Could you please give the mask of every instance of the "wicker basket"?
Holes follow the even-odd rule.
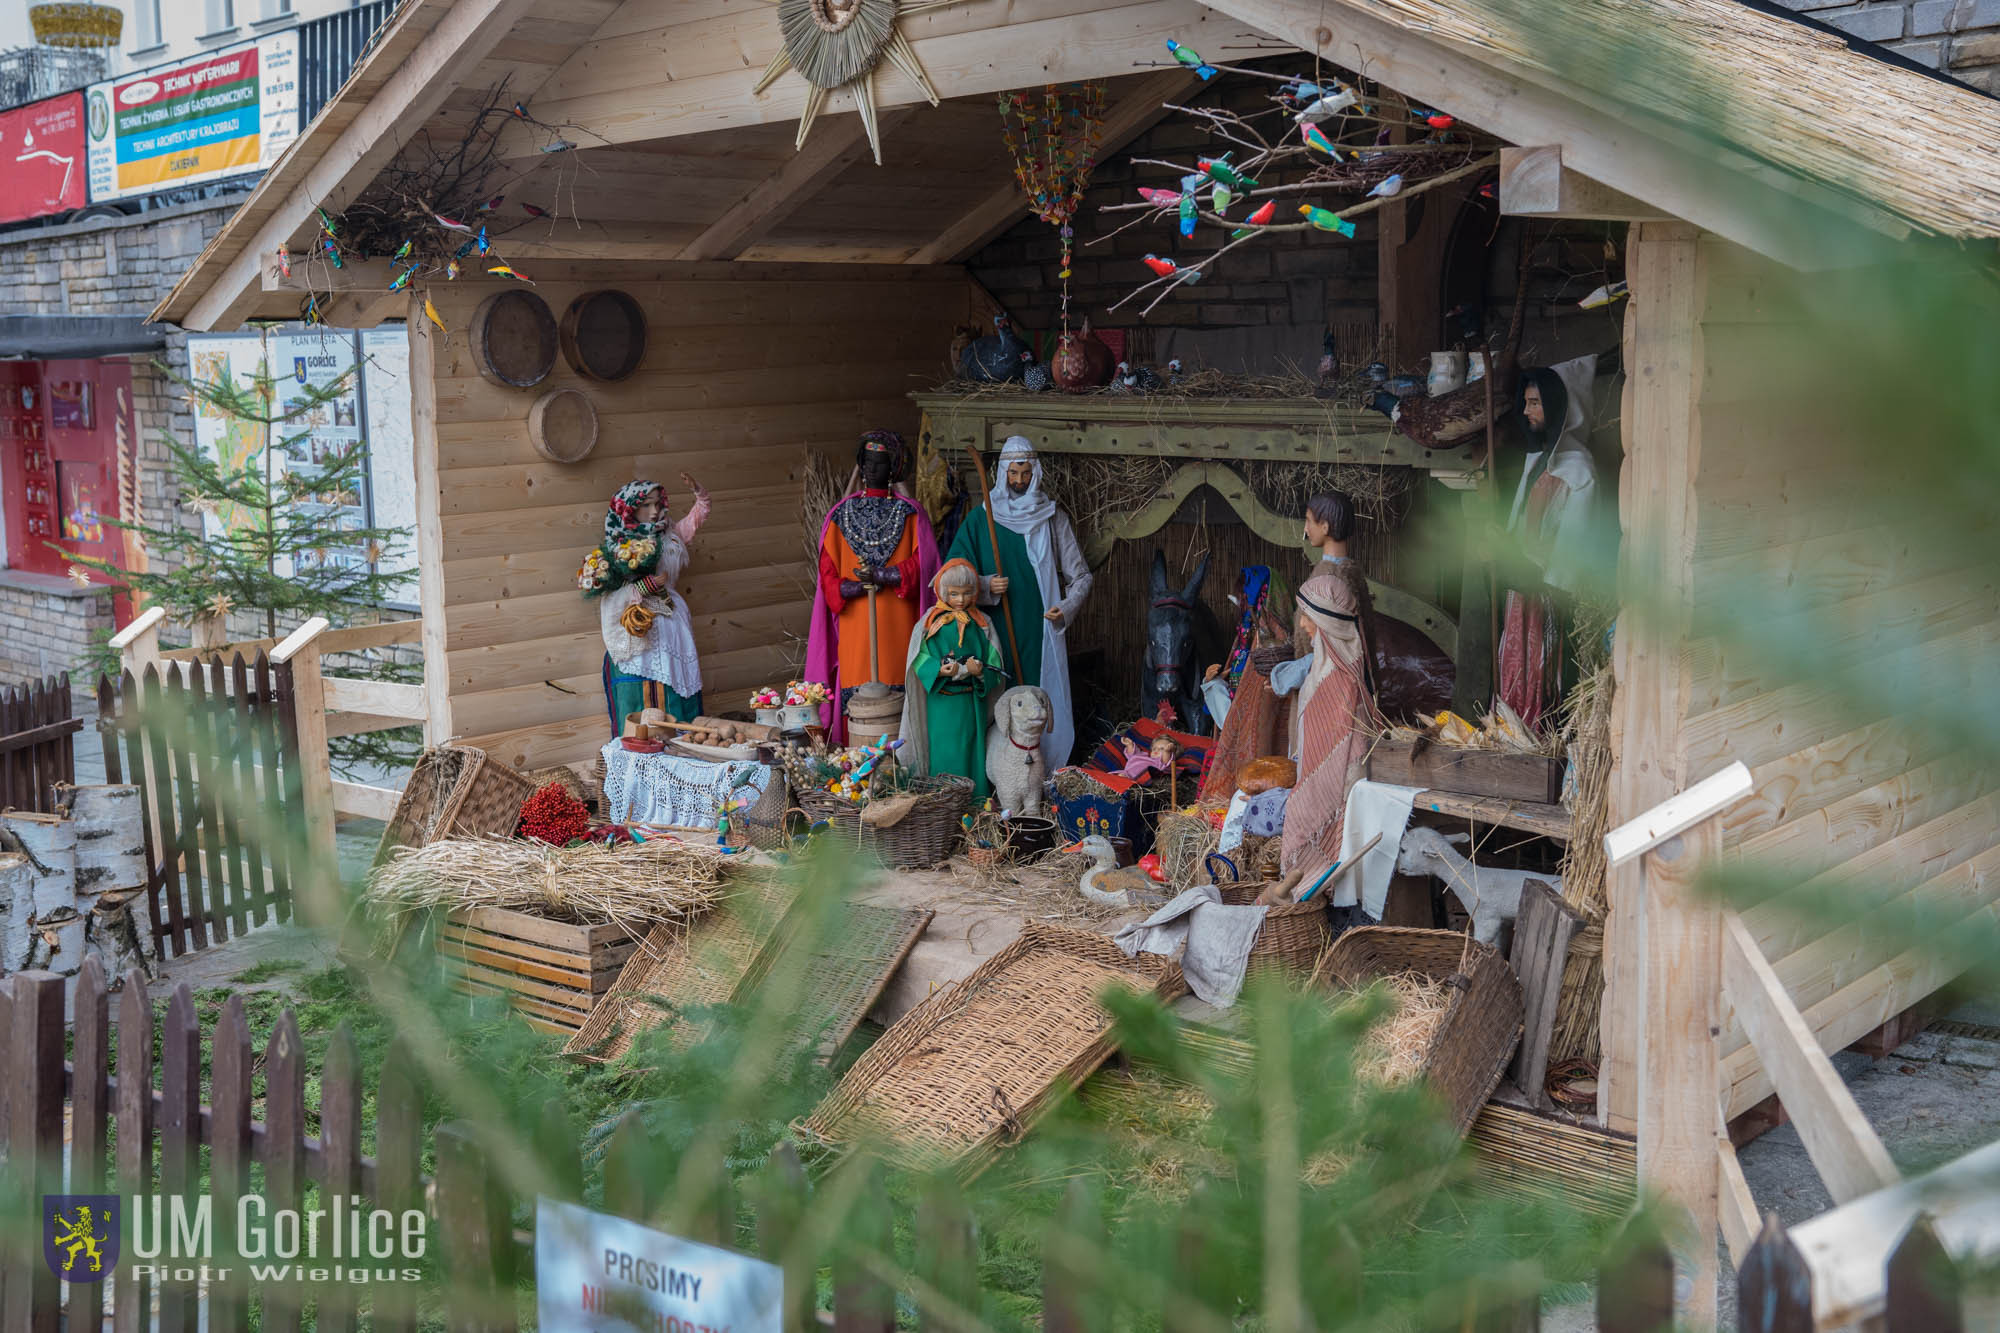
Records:
[[[1297,973],[1311,973],[1331,941],[1331,927],[1324,893],[1306,902],[1277,905],[1269,908],[1247,959],[1250,968],[1276,965]],[[1235,884],[1216,883],[1224,903],[1233,905],[1252,904],[1264,886],[1260,881]]]
[[[522,805],[535,789],[535,783],[519,771],[475,749],[480,759],[461,776],[448,804],[447,825],[451,837],[512,836],[518,824]]]
[[[551,781],[560,784],[570,793],[594,812],[602,809],[602,788],[600,783],[593,789],[590,783],[567,765],[556,765],[547,767],[524,770],[523,775],[536,791]]]
[[[859,807],[822,789],[801,787],[795,796],[800,806],[812,819],[829,821],[834,836],[873,852],[884,864],[896,869],[925,869],[946,861],[962,833],[961,819],[968,810],[974,788],[970,779],[952,775],[938,775],[912,780],[910,788],[923,796],[901,820],[886,829],[863,826]]]
[[[1374,926],[1349,929],[1329,949],[1313,973],[1314,984],[1349,990],[1367,986],[1375,977],[1411,971],[1433,981],[1448,981],[1458,989],[1441,1022],[1419,1074],[1446,1103],[1458,1132],[1463,1136],[1500,1081],[1523,1032],[1523,991],[1512,969],[1496,949],[1451,931]]]
[[[776,851],[791,844],[790,815],[793,809],[787,779],[782,769],[774,767],[763,791],[754,805],[730,816],[731,841],[769,851]]]
[[[378,848],[377,860],[397,846],[420,847],[437,840],[493,834],[510,836],[518,824],[521,805],[536,788],[537,782],[472,746],[446,745],[426,749],[413,768]]]

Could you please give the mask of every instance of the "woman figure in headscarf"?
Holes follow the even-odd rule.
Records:
[[[602,674],[613,736],[618,735],[625,716],[656,707],[676,721],[690,721],[702,713],[701,678],[687,605],[675,586],[688,561],[689,545],[711,510],[709,494],[685,471],[679,477],[695,498],[687,513],[677,522],[667,523],[666,490],[656,482],[641,480],[626,484],[611,500],[604,524],[604,539],[587,557],[577,579],[586,596],[599,599],[601,632],[606,651]]]
[[[1006,687],[991,619],[976,604],[981,582],[977,569],[965,559],[951,559],[940,568],[931,585],[936,600],[911,633],[906,657],[908,685],[900,734],[905,740],[904,763],[914,774],[956,774],[974,781],[974,807],[984,802],[991,790],[985,766],[987,698]]]
[[[1310,886],[1339,860],[1343,819],[1349,788],[1363,776],[1370,743],[1382,724],[1374,699],[1367,632],[1373,608],[1365,576],[1348,552],[1356,521],[1352,500],[1340,492],[1313,495],[1304,516],[1305,541],[1321,550],[1321,560],[1296,593],[1297,628],[1305,655],[1272,670],[1272,686],[1280,693],[1296,693],[1292,742],[1298,777],[1286,804],[1281,845],[1281,869]]]
[[[1503,599],[1496,692],[1530,727],[1561,697],[1564,639],[1559,611],[1548,591],[1574,592],[1600,553],[1595,551],[1596,465],[1589,448],[1591,385],[1595,377],[1595,355],[1523,372],[1517,392],[1517,417],[1528,446],[1508,514],[1508,529],[1518,535],[1527,561],[1541,574],[1544,588],[1510,588]]]

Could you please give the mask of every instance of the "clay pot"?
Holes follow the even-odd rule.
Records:
[[[1014,852],[1016,859],[1024,861],[1048,852],[1054,847],[1058,839],[1058,828],[1054,820],[1043,817],[1021,816],[1003,821],[1006,845]]]
[[[1090,321],[1086,318],[1078,332],[1063,334],[1049,367],[1054,382],[1065,391],[1079,392],[1102,387],[1110,382],[1116,366],[1116,359],[1110,348],[1091,332]]]
[[[799,705],[787,705],[781,708],[782,726],[787,730],[802,730],[820,724],[820,704],[801,704]]]

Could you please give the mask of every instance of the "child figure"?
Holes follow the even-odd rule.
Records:
[[[1169,736],[1162,735],[1155,738],[1147,751],[1140,751],[1131,737],[1120,737],[1120,745],[1127,757],[1121,772],[1123,776],[1140,781],[1148,781],[1153,773],[1167,771],[1172,767],[1180,752],[1180,746]]]
[[[941,567],[931,583],[937,601],[919,621],[911,636],[907,657],[907,679],[900,735],[905,739],[904,762],[913,774],[954,774],[974,781],[974,805],[986,800],[990,790],[985,768],[985,722],[988,693],[1004,688],[1000,659],[990,620],[976,605],[979,579],[975,566],[963,559],[953,559]]]

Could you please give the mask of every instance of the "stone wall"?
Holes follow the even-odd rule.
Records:
[[[112,599],[108,589],[79,589],[64,577],[0,569],[0,682],[15,682],[73,670],[98,636],[112,628]],[[75,683],[78,694],[88,694],[95,677],[78,670]]]
[[[1945,72],[1987,93],[2000,93],[2000,0],[1852,0],[1779,0],[1783,5],[1834,27],[1854,37],[1879,43],[1922,65]]]

